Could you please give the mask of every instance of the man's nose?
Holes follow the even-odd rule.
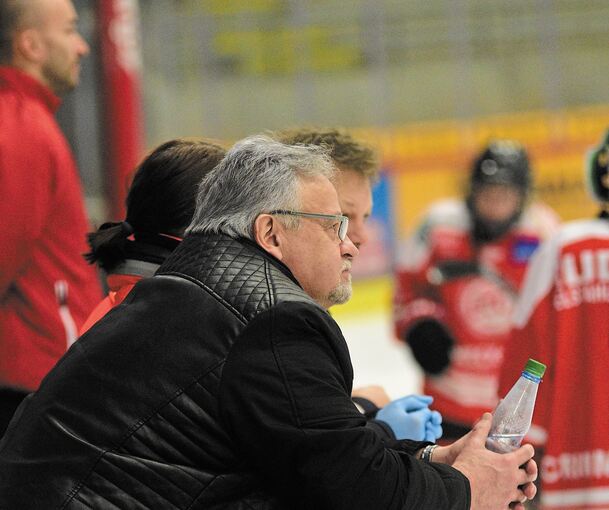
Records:
[[[78,54],[82,56],[87,56],[90,52],[90,47],[89,45],[83,37],[79,35],[79,49]]]
[[[364,225],[354,225],[352,229],[351,224],[350,225],[348,235],[354,244],[358,249],[368,241],[368,237],[367,230]]]
[[[351,240],[349,236],[347,235],[340,245],[341,253],[342,256],[354,257],[359,254],[359,250],[355,244]]]

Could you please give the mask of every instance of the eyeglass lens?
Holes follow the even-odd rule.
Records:
[[[338,236],[341,241],[344,241],[346,237],[348,229],[348,224],[349,222],[347,217],[342,217],[340,223],[339,227]]]

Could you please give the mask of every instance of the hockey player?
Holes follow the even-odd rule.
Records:
[[[497,379],[502,360],[504,344],[509,335],[514,302],[530,257],[542,239],[558,227],[558,217],[547,207],[538,203],[530,204],[531,174],[527,153],[521,145],[512,141],[502,140],[490,143],[474,161],[466,199],[448,199],[432,204],[419,227],[398,254],[394,304],[394,323],[397,336],[409,345],[415,358],[425,372],[424,393],[433,396],[436,409],[443,415],[444,439],[455,439],[464,435],[483,412],[492,410],[497,400]]]
[[[586,169],[590,192],[602,207],[598,218],[567,223],[538,250],[530,264],[516,309],[513,339],[506,348],[505,359],[500,378],[499,395],[503,395],[514,382],[528,357],[543,360],[549,366],[538,394],[534,422],[529,439],[541,447],[545,443],[541,467],[541,501],[543,510],[588,510],[609,508],[609,384],[607,380],[609,359],[609,131],[602,144],[591,153]]]

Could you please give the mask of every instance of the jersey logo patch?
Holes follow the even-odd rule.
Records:
[[[512,260],[517,263],[522,264],[526,264],[540,243],[539,239],[527,237],[520,237],[515,240],[512,247]]]

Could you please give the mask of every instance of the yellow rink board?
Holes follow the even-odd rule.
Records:
[[[375,315],[380,313],[389,314],[391,309],[391,304],[393,284],[390,275],[380,277],[371,279],[366,279],[353,282],[353,294],[351,300],[346,304],[332,307],[332,315],[339,323],[343,320],[347,319],[364,317],[367,315]]]
[[[518,140],[526,146],[531,158],[537,197],[552,206],[564,221],[591,215],[597,208],[587,195],[583,177],[585,151],[597,144],[609,126],[609,105],[598,105],[554,111],[544,111],[503,115],[460,121],[446,121],[415,123],[404,126],[362,130],[357,133],[372,143],[379,149],[384,167],[392,179],[393,187],[392,191],[396,225],[396,235],[401,238],[414,227],[423,210],[433,201],[443,197],[462,195],[470,164],[473,158],[484,145],[494,138],[505,138]]]
[[[530,155],[534,172],[535,196],[556,210],[564,221],[595,215],[599,208],[587,193],[583,170],[586,151],[599,143],[609,125],[609,105],[598,105],[554,111],[543,111],[503,115],[460,121],[450,120],[446,121],[415,123],[402,126],[362,130],[356,133],[379,149],[383,165],[390,178],[395,227],[394,235],[396,242],[408,235],[416,225],[421,215],[431,202],[449,196],[462,196],[472,158],[492,138],[505,138],[518,140],[525,145]],[[354,281],[354,292],[351,301],[345,305],[333,308],[333,314],[337,319],[360,318],[369,314],[385,313],[390,316],[392,293],[392,281],[390,274],[373,279]]]

